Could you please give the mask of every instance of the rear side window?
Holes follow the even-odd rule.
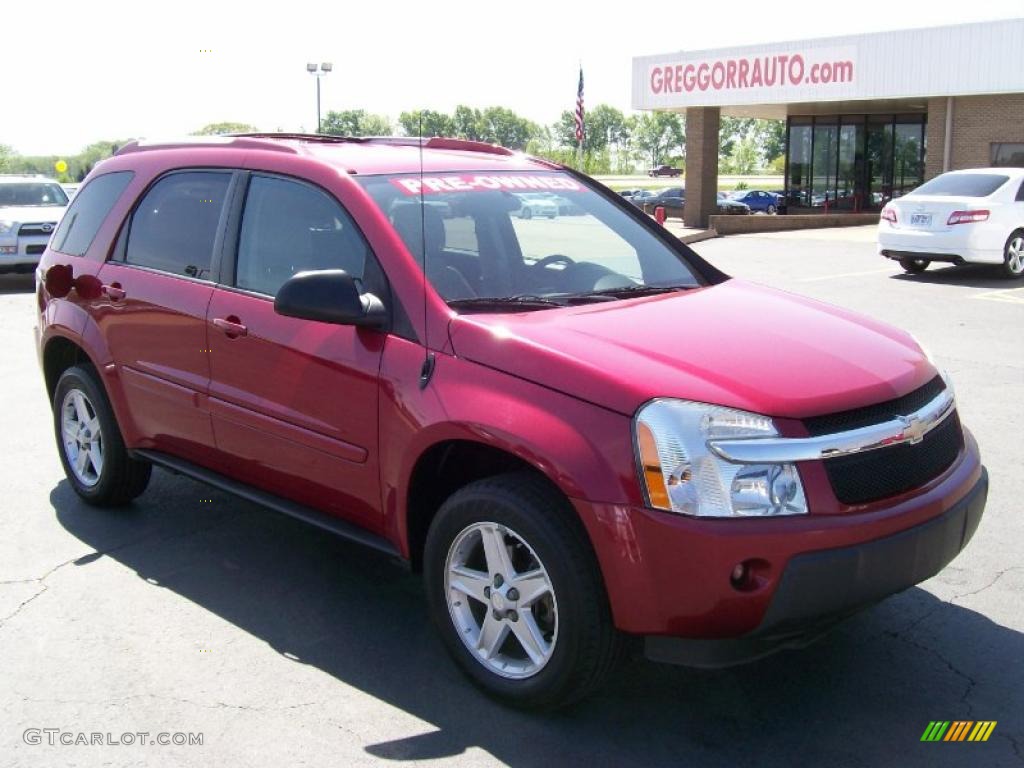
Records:
[[[74,256],[81,256],[85,254],[110,211],[134,176],[132,171],[120,171],[97,176],[78,192],[62,219],[51,241],[51,249]]]
[[[974,173],[943,174],[914,190],[913,194],[920,195],[979,197],[986,197],[994,192],[1009,180],[1009,176],[1000,174]]]
[[[256,175],[252,177],[247,194],[239,241],[235,286],[266,295],[275,295],[283,283],[297,272],[309,270],[342,269],[358,280],[363,280],[368,258],[368,247],[349,216],[335,200],[324,192],[307,184],[283,178]]]
[[[209,277],[215,240],[231,177],[231,172],[188,171],[176,173],[162,178],[148,191],[134,213],[128,237],[125,259],[126,263],[155,269],[173,274],[205,279]]]

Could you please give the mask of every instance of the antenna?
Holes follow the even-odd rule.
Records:
[[[423,282],[423,340],[425,356],[421,369],[419,380],[420,390],[425,389],[429,383],[433,373],[435,364],[435,356],[430,350],[429,343],[427,299],[428,295],[427,256],[427,243],[425,225],[425,218],[424,167],[423,112],[421,108],[418,115],[418,144],[420,183],[419,187],[421,230],[422,274]]]

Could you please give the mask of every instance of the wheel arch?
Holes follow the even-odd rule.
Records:
[[[433,519],[444,500],[460,488],[474,481],[502,474],[517,472],[529,473],[569,502],[570,495],[542,469],[525,457],[510,450],[472,439],[454,438],[439,440],[426,447],[416,458],[404,496],[405,515],[402,524],[412,570],[420,571],[427,532]]]

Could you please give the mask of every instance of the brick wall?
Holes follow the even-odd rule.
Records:
[[[1001,95],[954,97],[953,102],[952,141],[950,170],[975,167],[988,167],[991,161],[991,142],[1024,142],[1024,94],[1003,94]],[[946,97],[929,99],[928,108],[927,145],[925,176],[929,179],[942,172],[946,115]]]

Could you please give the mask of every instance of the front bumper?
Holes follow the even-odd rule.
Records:
[[[0,273],[7,272],[27,272],[32,270],[39,262],[49,240],[49,236],[22,236],[15,239],[6,239],[0,240],[0,245],[15,248],[14,252],[0,252]]]
[[[721,642],[752,636],[786,634],[790,639],[820,630],[863,605],[916,584],[940,570],[971,537],[983,510],[987,481],[975,440],[966,429],[964,447],[951,467],[923,487],[894,498],[857,507],[840,514],[815,514],[772,519],[756,518],[737,520],[697,519],[635,506],[574,502],[594,547],[603,575],[616,627],[631,634]],[[971,526],[960,525],[961,535],[952,549],[927,532],[945,518],[966,520],[969,507]],[[829,577],[823,589],[804,587],[811,564],[825,561]],[[735,586],[729,577],[738,563],[756,563],[756,579],[750,584]],[[915,542],[899,552],[874,548],[889,540]],[[855,555],[870,549],[910,563],[889,562],[874,555]],[[665,641],[649,642],[652,649]]]
[[[648,636],[645,642],[645,655],[656,661],[706,667],[719,667],[753,660],[785,648],[802,647],[813,641],[841,620],[872,604],[934,576],[959,554],[977,530],[986,502],[988,487],[985,471],[967,496],[942,515],[914,528],[868,543],[799,555],[790,560],[764,618],[754,631],[739,638],[711,640]]]

